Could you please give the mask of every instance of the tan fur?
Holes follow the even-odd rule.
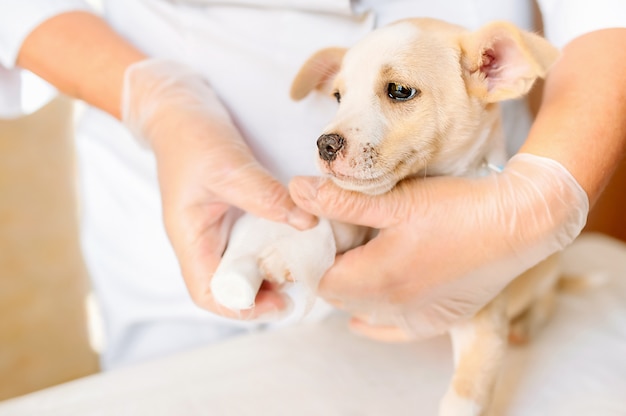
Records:
[[[478,402],[478,403],[487,402],[495,383],[498,368],[506,348],[507,319],[503,311],[506,307],[505,297],[500,296],[476,314],[471,321],[459,325],[451,331],[452,340],[457,357],[455,357],[456,371],[451,383],[452,393],[460,397]],[[469,337],[467,331],[471,331]]]
[[[338,70],[338,65],[346,51],[346,48],[329,48],[315,54],[308,60],[308,64],[300,70],[292,84],[290,95],[292,99],[299,100],[305,97],[311,91],[315,89],[323,91],[328,85],[328,82]]]
[[[420,175],[444,175],[471,176],[477,174],[486,162],[501,164],[505,161],[500,115],[499,101],[522,96],[528,92],[537,78],[545,75],[558,55],[557,50],[541,37],[521,30],[506,22],[494,22],[474,32],[435,19],[408,19],[373,33],[349,50],[332,48],[318,52],[306,63],[294,81],[292,96],[300,99],[315,89],[332,95],[339,93],[342,99],[336,116],[323,133],[341,136],[343,144],[330,160],[320,160],[319,168],[341,187],[370,194],[386,192],[406,177]],[[510,335],[515,341],[524,342],[550,315],[559,277],[558,255],[554,255],[514,280],[504,291],[467,322],[460,324],[451,330],[456,368],[450,387],[441,404],[440,415],[482,415],[488,411],[494,386]],[[405,101],[391,99],[387,93],[390,83],[411,87],[420,93]],[[375,334],[386,342],[408,339],[403,331],[390,327]],[[368,334],[369,328],[355,318],[351,324]],[[316,68],[324,71],[317,75]]]
[[[558,58],[558,51],[544,39],[537,35],[520,30],[510,23],[504,22],[494,22],[485,26],[475,33],[461,37],[461,49],[463,53],[463,66],[469,80],[468,87],[471,94],[476,96],[487,102],[496,102],[518,97],[528,92],[538,77],[543,79],[552,63]],[[483,76],[480,72],[480,68],[483,63],[483,55],[494,47],[497,42],[513,42],[519,47],[515,49],[516,54],[515,59],[525,64],[519,69],[520,75],[516,82],[494,91],[490,92]]]

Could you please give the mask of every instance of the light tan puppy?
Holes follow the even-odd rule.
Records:
[[[332,47],[318,52],[305,63],[293,83],[292,98],[300,99],[319,89],[341,102],[336,116],[318,140],[319,168],[343,188],[369,194],[380,194],[392,189],[400,180],[413,176],[441,175],[474,176],[493,174],[494,166],[503,166],[506,160],[498,101],[524,96],[538,77],[543,77],[558,55],[556,50],[542,38],[522,31],[507,23],[494,23],[474,32],[433,19],[413,19],[399,22],[373,32],[349,50]],[[320,279],[333,262],[335,255],[367,240],[370,230],[320,219],[319,226],[303,232],[247,214],[236,222],[231,233],[228,247],[211,282],[211,290],[216,300],[228,309],[243,310],[253,307],[256,294],[264,279],[279,283],[290,280],[302,281],[311,299]],[[559,273],[557,258],[552,257],[518,278],[469,321],[451,329],[456,370],[448,391],[441,403],[441,415],[467,416],[485,414],[491,402],[493,387],[506,349],[508,336],[522,341],[549,316]],[[384,334],[388,340],[404,337],[402,330]]]
[[[412,19],[401,21],[373,32],[351,49],[332,48],[319,51],[307,61],[295,79],[291,92],[294,99],[301,99],[314,90],[326,91],[340,102],[336,116],[318,140],[319,168],[343,188],[369,194],[385,193],[406,177],[433,175],[477,176],[491,174],[506,162],[498,102],[524,96],[538,77],[543,77],[558,55],[557,50],[541,37],[520,30],[509,23],[495,22],[473,32],[433,19]],[[448,391],[441,403],[440,415],[450,416],[483,415],[488,411],[494,386],[509,337],[523,341],[549,317],[559,275],[558,259],[553,256],[518,278],[471,320],[451,330],[456,370]],[[397,333],[390,333],[391,340]]]

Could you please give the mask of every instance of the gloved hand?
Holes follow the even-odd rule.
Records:
[[[126,69],[122,103],[122,117],[124,123],[136,137],[152,148],[156,157],[166,231],[178,258],[184,279],[193,300],[201,307],[226,316],[250,319],[283,309],[287,304],[280,293],[267,288],[259,292],[255,308],[244,313],[232,312],[216,304],[210,292],[210,279],[218,264],[225,247],[231,225],[238,215],[233,206],[274,221],[288,223],[300,229],[308,228],[316,224],[316,218],[295,206],[285,187],[276,180],[257,162],[223,106],[207,82],[190,68],[174,62],[154,59],[139,62]]]
[[[339,258],[322,279],[318,292],[329,302],[352,313],[355,318],[352,323],[355,330],[377,338],[398,338],[398,329],[411,338],[425,338],[443,333],[456,323],[471,316],[498,294],[511,280],[546,257],[570,244],[584,227],[589,207],[587,195],[570,173],[557,161],[529,154],[518,154],[510,160],[502,172],[479,178],[440,177],[411,179],[401,182],[389,193],[378,196],[369,196],[339,189],[329,179],[295,178],[290,185],[291,196],[299,206],[317,215],[381,229],[379,235],[365,245],[349,251]]]

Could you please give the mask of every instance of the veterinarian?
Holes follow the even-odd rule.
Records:
[[[331,302],[356,314],[354,328],[372,336],[398,328],[370,325],[369,312],[383,304],[396,305],[379,313],[414,336],[432,336],[480,307],[522,269],[570,243],[582,229],[588,211],[624,154],[626,143],[626,78],[622,67],[626,59],[626,4],[621,0],[540,0],[547,37],[564,50],[547,81],[544,103],[526,141],[528,116],[523,106],[513,103],[507,116],[510,135],[523,143],[522,151],[534,156],[515,159],[500,174],[474,181],[449,177],[410,181],[384,197],[372,199],[344,193],[326,181],[300,177],[290,185],[293,201],[284,185],[295,175],[314,175],[315,139],[335,110],[335,102],[319,95],[296,105],[287,98],[291,79],[307,55],[327,45],[349,46],[373,28],[407,16],[431,16],[475,29],[493,19],[507,19],[528,30],[534,26],[531,0],[430,1],[422,0],[234,0],[227,2],[204,0],[105,0],[103,19],[94,14],[84,1],[72,0],[0,1],[0,6],[0,95],[4,113],[16,113],[20,107],[20,69],[30,69],[64,93],[90,104],[76,126],[84,254],[105,321],[106,347],[102,357],[104,369],[156,357],[262,327],[251,319],[271,315],[287,307],[283,296],[267,287],[260,293],[255,310],[236,314],[216,307],[208,291],[209,280],[227,240],[227,233],[237,208],[304,229],[316,224],[314,214],[381,228],[380,235],[369,244],[341,256],[322,282],[321,293]]]

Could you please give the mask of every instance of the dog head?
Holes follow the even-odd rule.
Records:
[[[430,19],[407,19],[374,31],[350,49],[330,48],[317,52],[306,61],[292,84],[291,95],[294,100],[302,99],[315,89],[327,93],[339,102],[338,113],[317,141],[319,153],[318,165],[322,172],[330,175],[340,187],[370,194],[384,193],[402,179],[414,175],[464,174],[488,146],[499,117],[497,102],[522,96],[528,92],[536,79],[545,75],[559,53],[544,39],[504,22],[494,22],[474,32],[441,21]]]

